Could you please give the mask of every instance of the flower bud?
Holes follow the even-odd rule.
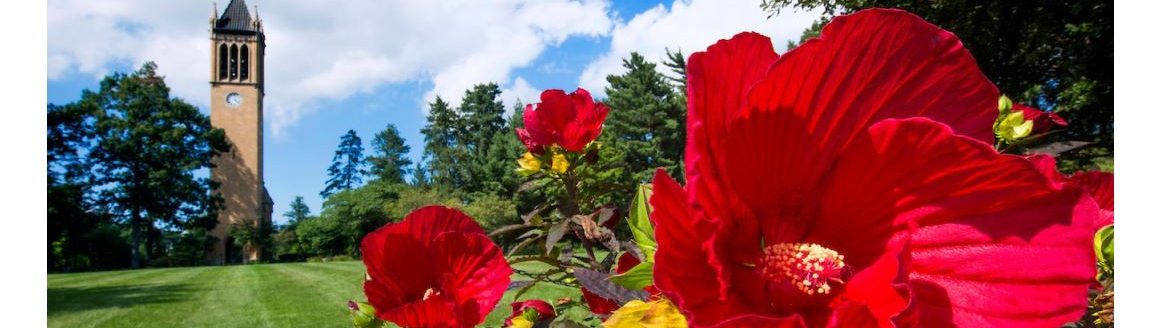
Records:
[[[354,327],[359,328],[379,328],[384,325],[384,321],[376,317],[374,307],[368,303],[362,302],[357,302],[350,300],[347,304],[350,310],[350,314]]]

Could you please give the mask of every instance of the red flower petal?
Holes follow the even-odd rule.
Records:
[[[620,305],[612,301],[590,292],[586,288],[580,287],[584,299],[588,306],[589,310],[593,313],[603,315],[608,315],[620,308]]]
[[[722,40],[711,46],[704,52],[696,52],[690,56],[687,67],[687,93],[688,97],[687,140],[685,155],[685,163],[689,192],[704,200],[705,208],[699,209],[712,219],[729,215],[724,206],[732,206],[732,200],[726,200],[731,193],[724,176],[726,170],[723,155],[730,119],[743,108],[748,91],[761,80],[767,70],[778,57],[769,38],[756,33],[747,32],[738,34],[729,40]]]
[[[554,134],[557,130],[544,121],[542,114],[537,112],[534,105],[528,104],[525,108],[523,113],[524,123],[524,130],[529,137],[529,142],[537,146],[537,149],[542,150],[558,141],[561,136]],[[529,144],[525,140],[524,145]],[[532,146],[528,146],[529,151]]]
[[[427,206],[415,210],[407,215],[401,222],[388,224],[380,229],[388,229],[390,233],[411,235],[428,249],[433,241],[440,235],[446,232],[456,232],[460,233],[485,235],[484,230],[471,218],[458,210],[442,206]]]
[[[475,324],[480,323],[499,301],[509,284],[512,270],[498,247],[489,238],[482,234],[445,233],[439,236],[434,242],[433,256],[435,265],[434,272],[439,273],[437,278],[442,289],[458,305],[459,321],[463,323]]]
[[[869,309],[868,306],[858,302],[844,302],[843,304],[835,308],[830,317],[825,327],[830,328],[850,328],[855,327],[857,328],[868,327],[874,328],[883,327],[889,328],[896,327],[889,322],[883,325]]]
[[[824,211],[821,239],[830,239],[825,230],[838,229],[843,217],[886,217],[894,226],[918,224],[919,228],[912,234],[910,279],[922,326],[943,326],[1050,327],[1078,319],[1085,308],[1086,292],[1094,273],[1090,226],[1099,210],[1078,188],[1059,188],[1021,158],[997,154],[989,145],[956,135],[946,126],[923,118],[881,121],[859,137],[837,162],[824,204],[824,210],[858,193],[843,190],[848,185],[881,192],[867,192],[865,198],[851,198],[845,209]],[[861,252],[857,245],[846,245],[847,240],[833,240],[836,250],[848,255]],[[850,238],[850,233],[835,233]]]
[[[515,130],[518,138],[528,151],[534,154],[543,154],[545,150],[543,146],[533,138],[528,130],[521,128],[516,128]]]
[[[785,54],[773,64],[762,81],[749,92],[747,110],[736,112],[721,144],[711,142],[691,144],[686,163],[692,190],[711,218],[748,216],[749,210],[740,210],[742,200],[762,218],[773,218],[792,223],[791,228],[762,227],[768,241],[785,239],[773,233],[800,236],[802,222],[814,218],[805,213],[814,209],[797,208],[817,187],[834,157],[866,127],[884,118],[924,116],[952,125],[958,132],[989,142],[993,141],[990,127],[996,116],[997,90],[978,69],[974,60],[955,36],[909,13],[897,10],[865,10],[855,14],[836,18],[824,28],[821,39],[815,39]],[[717,117],[727,111],[722,107],[705,107],[697,115]],[[694,139],[718,131],[711,126],[691,132]]]
[[[1042,110],[1020,104],[1013,104],[1013,111],[1022,111],[1024,119],[1033,121],[1032,132],[1030,133],[1034,135],[1047,132],[1053,129],[1067,128],[1068,124],[1062,117],[1055,113]]]
[[[378,316],[401,327],[452,328],[473,327],[474,323],[458,322],[454,313],[455,303],[447,297],[442,295],[437,295],[404,306],[395,308],[388,311],[383,315],[380,314],[381,310],[378,308]]]
[[[653,210],[650,217],[656,227],[655,234],[658,244],[658,249],[654,257],[654,285],[670,300],[686,313],[690,325],[696,327],[706,326],[728,317],[747,314],[751,307],[738,296],[728,291],[725,270],[721,261],[714,253],[714,233],[719,229],[714,223],[699,217],[689,210],[684,190],[662,170],[658,169],[653,182],[653,192],[650,201]]]
[[[556,89],[550,89],[542,92],[540,99],[541,101],[536,110],[541,120],[545,126],[557,132],[561,132],[568,123],[573,120],[576,114],[574,106],[575,101],[562,90]]]
[[[1098,204],[1101,209],[1112,211],[1114,210],[1114,174],[1100,171],[1091,171],[1087,172],[1078,172],[1069,179],[1088,191]]]
[[[532,299],[519,302],[511,302],[512,312],[511,316],[506,320],[509,320],[515,317],[521,316],[526,309],[531,309],[537,312],[541,320],[550,319],[555,317],[555,311],[553,306],[545,301],[537,299]]]
[[[1028,158],[1038,170],[1041,173],[1052,181],[1062,183],[1067,181],[1066,177],[1057,170],[1056,161],[1052,156],[1043,154],[1029,156]]]
[[[759,327],[776,328],[802,328],[807,326],[800,316],[793,316],[782,318],[776,318],[758,315],[745,315],[731,318],[711,326],[722,328],[755,328]],[[695,327],[705,327],[693,325],[690,321],[690,326]]]
[[[369,302],[377,310],[378,316],[388,319],[384,314],[393,309],[418,300],[424,295],[426,290],[436,286],[430,253],[420,242],[408,235],[390,233],[386,226],[370,234],[363,240],[362,247],[363,258],[370,279],[364,283],[364,289]],[[398,263],[409,263],[409,269],[397,267]]]
[[[854,275],[846,284],[842,297],[847,300],[862,305],[861,310],[836,306],[829,320],[835,322],[843,328],[848,323],[871,321],[872,326],[895,327],[895,318],[901,316],[909,304],[909,288],[907,284],[907,271],[909,263],[908,249],[910,229],[892,237],[883,250],[883,254],[873,263],[867,266]],[[860,318],[847,318],[856,315]]]
[[[824,27],[820,38],[811,40],[783,55],[768,72],[763,82],[757,85],[749,94],[749,106],[763,110],[793,111],[797,116],[806,118],[806,127],[821,150],[832,152],[840,150],[865,128],[885,118],[926,117],[949,125],[958,133],[989,143],[994,141],[990,127],[997,116],[997,89],[978,69],[976,62],[955,35],[923,20],[919,17],[901,10],[873,9],[837,17]]]

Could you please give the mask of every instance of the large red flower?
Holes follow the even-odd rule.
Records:
[[[588,91],[580,88],[568,95],[563,90],[553,89],[544,91],[541,95],[541,101],[538,105],[528,104],[523,114],[525,128],[516,128],[516,134],[529,151],[536,154],[543,154],[550,146],[557,145],[571,152],[580,152],[601,133],[603,123],[610,110],[602,103],[595,103]]]
[[[1051,327],[1078,319],[1086,307],[1086,290],[1094,275],[1090,225],[1099,210],[1081,190],[1053,184],[1023,158],[999,154],[990,146],[998,93],[953,34],[899,10],[867,10],[834,19],[817,38],[779,57],[767,37],[745,32],[691,56],[687,69],[689,105],[685,188],[659,170],[654,182],[651,217],[656,226],[655,285],[685,313],[691,326],[760,327]]]
[[[377,317],[404,327],[471,327],[481,322],[496,305],[509,284],[511,270],[501,251],[486,235],[480,226],[460,211],[439,206],[429,206],[412,211],[401,222],[388,224],[366,236],[360,247],[369,278],[364,285],[365,294],[375,309]]]

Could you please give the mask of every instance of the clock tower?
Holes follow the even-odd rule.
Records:
[[[219,13],[216,5],[211,20],[210,47],[210,84],[211,124],[224,130],[233,147],[229,153],[222,153],[215,157],[212,179],[220,183],[217,191],[225,201],[218,214],[218,224],[211,234],[217,239],[208,261],[213,264],[247,262],[262,259],[264,251],[255,245],[236,246],[230,231],[248,226],[253,228],[270,227],[273,204],[264,186],[263,171],[263,111],[265,38],[257,7],[255,18],[249,12],[244,0],[231,0],[223,13]]]

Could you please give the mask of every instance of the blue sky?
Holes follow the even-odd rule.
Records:
[[[679,48],[687,54],[741,31],[752,30],[771,36],[779,52],[820,14],[816,12],[788,12],[767,21],[756,1],[521,1],[421,4],[417,2],[353,1],[331,7],[309,0],[258,3],[268,39],[265,109],[265,181],[276,204],[276,222],[281,222],[291,200],[297,195],[305,197],[314,214],[319,212],[326,170],[341,135],[350,129],[356,130],[369,148],[373,134],[394,123],[412,148],[411,159],[420,160],[424,143],[419,131],[425,123],[425,105],[436,95],[457,101],[464,90],[475,83],[495,81],[501,85],[508,108],[518,97],[522,103],[537,102],[538,91],[551,88],[570,89],[582,86],[602,97],[603,76],[620,73],[619,59],[636,50],[650,58],[663,58],[664,47]],[[207,21],[212,11],[212,2],[115,1],[98,5],[86,0],[49,0],[47,102],[60,104],[77,100],[84,88],[96,89],[102,75],[133,70],[147,60],[156,61],[175,97],[183,98],[209,114]],[[224,9],[228,0],[221,0],[217,8]]]

